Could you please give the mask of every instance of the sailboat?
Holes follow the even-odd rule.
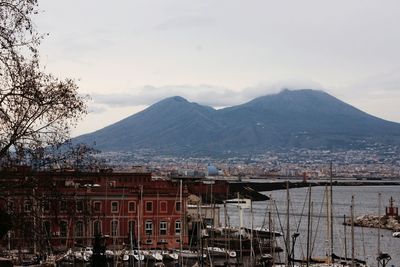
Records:
[[[164,261],[175,261],[179,259],[179,254],[176,252],[175,251],[163,250],[161,253]]]
[[[260,227],[255,227],[254,229],[246,228],[244,228],[247,233],[249,233],[252,231],[253,231],[253,235],[259,238],[264,239],[269,239],[273,237],[273,236],[278,237],[282,236],[283,234],[282,232],[269,230],[269,229],[264,227],[258,226]]]
[[[129,236],[130,245],[129,246],[129,250],[126,250],[123,254],[123,261],[129,261],[130,263],[135,262],[140,262],[144,260],[144,256],[143,254],[138,251],[140,250],[134,249],[133,239],[134,241],[133,232],[134,229],[130,229]]]
[[[145,250],[142,252],[144,256],[144,260],[147,262],[148,261],[162,261],[163,259],[163,255],[157,250]]]

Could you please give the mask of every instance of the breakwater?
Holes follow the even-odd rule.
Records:
[[[368,215],[364,215],[357,217],[354,221],[354,225],[357,226],[363,227],[378,228],[385,229],[393,231],[400,231],[400,219],[399,217],[389,216],[385,216],[387,215],[382,216],[367,214]],[[351,220],[347,219],[345,223],[347,225],[351,225]]]

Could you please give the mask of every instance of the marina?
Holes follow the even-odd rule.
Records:
[[[390,196],[399,196],[400,186],[333,186],[333,209],[334,241],[333,245],[335,255],[345,256],[345,246],[347,249],[347,255],[351,256],[350,231],[350,227],[347,227],[346,241],[347,245],[345,245],[345,235],[343,223],[343,215],[349,217],[350,213],[351,200],[351,196],[354,195],[355,202],[354,209],[355,217],[367,214],[378,214],[378,194],[381,193],[386,204],[389,200]],[[373,228],[358,227],[354,227],[355,249],[355,257],[367,262],[368,266],[377,266],[378,232],[380,232],[380,241],[381,251],[389,254],[392,259],[389,264],[396,266],[400,263],[400,239],[392,237],[393,232],[389,230]],[[291,233],[298,232],[299,234],[294,249],[294,254],[305,259],[307,243],[307,207],[304,207],[307,195],[308,188],[297,188],[290,190],[290,223]],[[325,257],[329,248],[329,240],[327,240],[327,228],[326,224],[327,218],[326,208],[322,204],[324,197],[325,187],[312,187],[313,196],[312,197],[314,214],[312,217],[313,232],[312,236],[313,244],[313,254],[316,257]],[[286,214],[286,190],[277,190],[278,191],[262,192],[271,198],[276,205],[279,214],[273,208],[271,212],[275,216],[275,228],[285,230]],[[254,226],[259,226],[263,224],[270,200],[266,202],[253,202]],[[239,218],[236,207],[232,206],[227,208],[231,223],[235,225],[239,225]],[[244,223],[248,227],[251,223],[249,219],[251,216],[249,210],[245,210]],[[282,252],[282,260],[285,256],[285,252]],[[282,228],[280,227],[279,219],[281,222]]]
[[[399,49],[400,1],[292,1],[199,1],[193,0],[117,1],[0,0],[0,267],[370,267],[400,267],[400,176]]]
[[[268,200],[252,201],[243,197],[237,192],[237,198],[217,203],[220,199],[214,198],[211,189],[212,183],[207,182],[206,186],[210,187],[203,204],[200,197],[186,193],[182,199],[183,185],[181,181],[175,194],[176,199],[188,209],[176,215],[179,220],[186,218],[182,226],[185,230],[174,236],[180,240],[188,240],[171,247],[167,244],[146,245],[147,240],[158,240],[157,236],[147,235],[141,238],[136,230],[130,233],[126,242],[111,236],[99,236],[98,240],[88,235],[81,240],[88,245],[71,246],[68,250],[47,254],[31,254],[27,250],[24,254],[17,250],[3,252],[4,261],[13,255],[13,262],[24,265],[41,266],[97,266],[94,262],[98,261],[110,266],[182,266],[194,266],[198,265],[211,266],[269,266],[309,264],[315,266],[344,262],[348,265],[351,260],[364,266],[377,266],[377,256],[390,255],[390,263],[394,266],[400,261],[398,250],[400,243],[397,233],[386,228],[361,227],[358,222],[352,231],[349,219],[353,213],[354,218],[365,218],[367,213],[378,218],[381,213],[379,202],[385,203],[390,201],[391,205],[386,211],[395,211],[394,204],[400,186],[376,185],[352,186],[332,186],[332,203],[330,207],[329,186],[311,186],[260,192]],[[155,231],[159,235],[162,227]],[[140,220],[141,213],[135,215]],[[155,213],[157,219],[159,211]]]

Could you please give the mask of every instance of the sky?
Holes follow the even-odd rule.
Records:
[[[48,34],[40,46],[41,61],[46,70],[61,78],[75,78],[80,88],[79,93],[90,95],[89,112],[73,131],[73,136],[94,131],[133,114],[166,97],[180,95],[190,101],[219,108],[244,103],[256,97],[279,92],[282,88],[323,90],[344,101],[370,114],[391,121],[400,122],[400,4],[397,0],[374,1],[366,0],[337,0],[333,1],[305,0],[300,1],[238,0],[123,0],[114,1],[94,0],[71,0],[65,1],[39,0],[40,13],[34,18],[37,31]]]

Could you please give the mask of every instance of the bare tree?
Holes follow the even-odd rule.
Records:
[[[15,152],[42,147],[64,141],[69,135],[71,129],[86,111],[86,98],[78,94],[78,88],[74,80],[70,79],[61,80],[44,72],[39,63],[39,57],[37,48],[40,43],[42,36],[38,34],[32,24],[32,16],[37,13],[37,0],[0,0],[0,162],[4,160],[11,151]]]
[[[40,171],[47,171],[57,169],[59,170],[64,169],[72,169],[76,171],[97,171],[107,167],[104,159],[95,156],[101,152],[86,144],[80,143],[75,144],[70,139],[62,144],[51,146],[46,149],[40,148],[32,151],[30,150],[26,151],[26,161],[29,162],[33,169]]]
[[[86,111],[86,97],[78,94],[78,87],[73,79],[59,79],[45,72],[39,61],[38,47],[43,36],[37,32],[32,22],[32,18],[38,13],[38,7],[37,0],[0,0],[0,166],[10,159],[21,158],[28,156],[32,158],[42,158],[39,154],[32,156],[31,152],[40,152],[47,151],[48,147],[60,144],[68,137],[71,129]],[[27,180],[4,179],[0,181],[0,238],[11,228],[15,231],[33,228],[23,226],[32,218],[38,217],[31,211],[27,216],[17,211],[13,212],[9,205],[12,198],[21,199],[35,199],[34,203],[41,203],[42,199],[38,199],[38,195],[34,193],[36,188],[42,188],[44,195],[56,191],[52,186],[40,187],[40,180],[34,178]]]

